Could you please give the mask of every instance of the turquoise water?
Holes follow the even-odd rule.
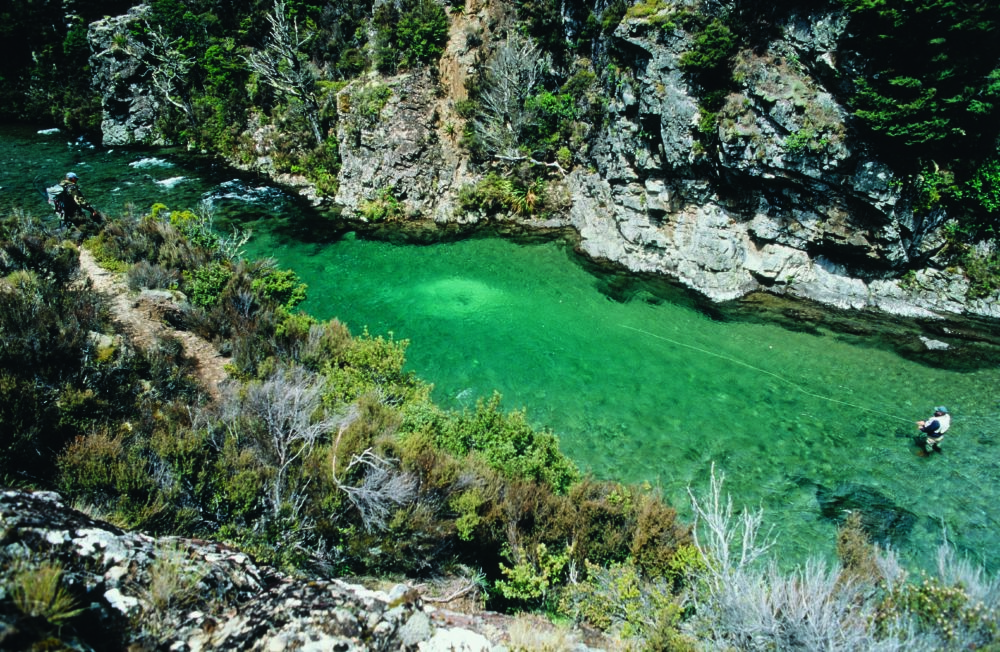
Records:
[[[962,373],[926,367],[877,347],[874,341],[861,346],[829,333],[799,333],[770,324],[712,320],[683,301],[663,301],[661,293],[638,291],[622,301],[608,299],[607,280],[586,270],[567,245],[557,242],[522,244],[487,237],[433,245],[403,245],[311,232],[307,241],[294,228],[304,219],[323,224],[284,193],[215,168],[193,168],[181,157],[162,154],[165,163],[138,171],[134,163],[151,156],[148,152],[106,152],[51,137],[0,132],[8,174],[0,179],[0,208],[29,193],[10,167],[31,157],[31,168],[60,177],[67,162],[84,165],[83,188],[96,205],[163,202],[179,209],[210,198],[226,219],[238,219],[256,231],[248,253],[272,257],[295,270],[310,287],[305,309],[320,318],[339,317],[356,333],[364,330],[409,340],[408,367],[435,386],[435,399],[447,407],[473,407],[477,399],[501,391],[507,409],[526,409],[530,422],[556,431],[567,454],[597,477],[655,484],[685,514],[688,510],[687,486],[702,494],[714,463],[737,506],[763,506],[785,561],[801,561],[809,554],[833,555],[836,525],[820,514],[816,490],[850,484],[875,491],[916,517],[911,532],[892,542],[908,558],[929,564],[942,534],[993,569],[1000,567],[1000,547],[996,540],[1000,515],[999,369]],[[914,424],[939,403],[950,407],[955,417],[942,454],[921,458],[913,444]],[[170,189],[158,181],[184,176]]]
[[[875,490],[919,517],[907,540],[895,542],[907,554],[936,548],[944,529],[964,549],[997,564],[997,480],[998,370],[959,373],[928,368],[881,349],[848,344],[833,336],[792,332],[772,325],[714,321],[690,308],[640,295],[622,304],[599,292],[599,280],[574,261],[572,250],[558,243],[522,245],[494,238],[419,246],[349,239],[318,247],[260,232],[252,248],[294,268],[311,288],[305,310],[323,318],[338,316],[356,333],[366,326],[374,333],[409,339],[408,366],[433,384],[438,402],[457,408],[474,406],[476,399],[500,390],[507,408],[525,408],[532,423],[554,429],[571,458],[598,477],[658,485],[683,513],[688,505],[687,486],[703,491],[713,462],[725,475],[736,504],[762,505],[780,536],[781,553],[800,559],[811,553],[832,554],[836,527],[818,512],[816,488],[852,483]],[[915,421],[945,402],[956,419],[942,455],[921,458],[912,442]]]

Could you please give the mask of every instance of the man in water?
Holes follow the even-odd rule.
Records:
[[[81,219],[85,213],[89,213],[90,217],[97,222],[101,221],[99,214],[84,197],[78,185],[78,176],[70,171],[59,184],[60,191],[51,199],[56,212],[62,221],[80,226]]]
[[[950,428],[950,414],[945,406],[934,407],[934,413],[928,420],[917,421],[917,427],[926,437],[924,445],[924,451],[929,452],[934,451],[941,452],[939,445],[942,440],[945,433]]]

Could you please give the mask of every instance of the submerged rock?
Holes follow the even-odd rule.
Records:
[[[896,542],[908,536],[917,521],[917,515],[899,506],[891,499],[873,488],[858,484],[848,483],[832,488],[819,486],[816,493],[821,513],[826,518],[842,524],[851,512],[860,512],[862,527],[874,542],[882,544]]]

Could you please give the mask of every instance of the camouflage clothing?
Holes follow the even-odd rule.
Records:
[[[99,226],[101,221],[101,216],[84,197],[77,183],[75,175],[69,175],[59,182],[59,186],[50,189],[51,201],[57,215],[64,223],[77,227],[86,231]]]

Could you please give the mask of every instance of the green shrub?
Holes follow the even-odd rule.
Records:
[[[449,26],[447,14],[441,6],[433,0],[404,0],[399,3],[383,3],[375,10],[372,21],[376,28],[375,62],[380,71],[394,74],[398,68],[407,69],[418,66],[436,63],[447,41]]]
[[[961,584],[949,585],[938,578],[925,576],[918,582],[904,582],[892,588],[884,598],[878,609],[877,623],[885,623],[894,618],[910,616],[915,619],[917,627],[922,633],[929,633],[950,644],[956,641],[957,634],[965,649],[975,649],[995,642],[999,632],[995,608],[980,601],[972,599]]]
[[[693,74],[721,73],[728,61],[735,53],[737,45],[736,37],[727,25],[717,18],[713,18],[707,25],[696,34],[692,44],[692,49],[682,54],[679,60],[679,65],[681,69]]]
[[[914,153],[925,155],[946,164],[958,157],[968,159],[992,144],[997,133],[996,119],[1000,97],[1000,70],[995,59],[980,56],[984,49],[992,47],[995,32],[1000,23],[1000,9],[996,5],[934,0],[842,0],[852,17],[853,46],[867,63],[862,74],[855,79],[856,91],[851,100],[857,114],[874,132],[901,146],[897,150],[904,165],[909,165]]]
[[[557,438],[551,432],[535,430],[528,424],[524,412],[515,411],[504,415],[500,408],[501,395],[495,393],[488,401],[480,400],[474,413],[441,418],[438,422],[437,441],[440,446],[455,455],[464,456],[474,451],[482,456],[488,466],[509,478],[537,480],[557,493],[565,493],[579,477],[579,472],[573,463],[559,451]]]
[[[185,287],[188,298],[193,305],[204,308],[208,308],[217,304],[220,300],[223,290],[233,276],[233,271],[228,264],[221,262],[215,262],[195,269],[185,274]]]
[[[681,611],[678,598],[674,596],[664,582],[651,582],[644,579],[637,566],[629,560],[604,567],[586,562],[586,581],[568,586],[562,593],[559,604],[560,611],[575,619],[582,620],[605,632],[611,632],[625,639],[647,638],[655,634],[664,635],[659,629],[670,629],[678,639],[677,626],[680,620]],[[645,649],[678,649],[666,647],[648,647]]]
[[[463,186],[459,191],[458,200],[459,208],[464,212],[474,212],[481,211],[489,215],[506,212],[526,216],[544,215],[550,208],[544,180],[538,179],[526,184],[515,178],[503,177],[495,173],[491,173],[474,185]]]
[[[290,312],[296,308],[306,297],[307,286],[300,282],[298,275],[293,270],[279,270],[275,269],[267,272],[262,276],[254,279],[251,284],[251,289],[259,296],[272,302],[286,311]]]
[[[499,593],[508,600],[522,603],[533,604],[543,603],[552,588],[558,583],[571,557],[571,550],[568,549],[561,553],[550,553],[545,543],[538,543],[533,550],[511,553],[513,566],[500,565],[501,572],[505,579],[497,580],[495,585]]]
[[[405,205],[395,197],[391,188],[384,188],[371,200],[363,201],[359,207],[359,211],[362,217],[369,222],[398,221],[406,216]]]

